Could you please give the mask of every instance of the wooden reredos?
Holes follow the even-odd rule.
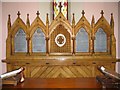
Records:
[[[45,51],[37,53],[37,54],[42,55],[53,55],[51,54],[58,55],[83,55],[84,52],[84,55],[107,55],[105,54],[112,56],[112,57],[116,57],[116,49],[114,31],[114,25],[113,14],[111,14],[111,19],[110,24],[108,23],[103,14],[104,14],[102,9],[101,14],[101,16],[97,22],[95,23],[94,15],[92,18],[91,24],[89,23],[84,14],[85,14],[83,9],[82,14],[82,16],[79,21],[75,25],[75,18],[73,13],[73,15],[72,26],[70,23],[64,16],[61,12],[59,14],[51,23],[50,25],[48,15],[47,13],[46,20],[46,24],[43,23],[39,16],[39,12],[37,12],[37,16],[31,25],[29,19],[29,14],[27,14],[27,19],[26,24],[24,23],[20,17],[20,12],[18,12],[18,16],[12,26],[11,23],[10,15],[9,14],[8,23],[8,28],[7,47],[7,58],[13,55],[18,55],[16,54],[20,52],[15,52],[15,41],[14,39],[16,34],[20,28],[23,30],[26,36],[26,40],[27,44],[26,43],[27,51],[25,52],[21,52],[22,55],[30,55],[35,54],[32,49],[32,38],[37,28],[41,28],[40,29],[44,35],[45,43],[46,44]],[[81,29],[81,28],[85,30],[88,36],[88,51],[80,51],[80,52],[76,50],[76,38],[78,33]],[[97,51],[97,52],[93,49],[95,49],[95,45],[96,35],[95,37],[96,32],[100,29],[101,29],[105,32],[106,36],[106,51]],[[64,35],[66,40],[64,45],[62,47],[57,45],[55,41],[55,37],[59,34],[60,34]],[[78,40],[80,38],[79,36]],[[79,47],[81,47],[80,45]]]
[[[114,34],[114,23],[113,14],[111,14],[111,18],[110,23],[105,19],[103,9],[101,12],[101,16],[95,24],[95,19],[93,14],[92,19],[91,23],[86,19],[84,9],[82,12],[82,16],[79,21],[75,24],[75,16],[73,13],[72,20],[72,24],[67,20],[61,12],[58,15],[50,24],[48,14],[46,16],[46,23],[45,23],[41,20],[39,11],[36,12],[37,16],[34,21],[30,24],[29,15],[28,13],[27,15],[27,19],[25,24],[20,17],[20,13],[18,10],[18,16],[17,18],[11,26],[11,19],[9,14],[8,19],[8,35],[6,43],[6,60],[2,60],[7,63],[7,70],[9,71],[17,68],[23,65],[26,69],[24,74],[28,77],[53,78],[64,77],[70,78],[73,77],[94,77],[100,73],[97,70],[97,66],[102,65],[103,65],[108,68],[115,70],[116,52],[116,42]]]

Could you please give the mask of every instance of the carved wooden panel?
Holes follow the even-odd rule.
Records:
[[[92,68],[89,67],[91,66],[80,66],[82,67],[78,66],[41,66],[37,67],[32,67],[31,72],[31,77],[36,78],[68,78],[83,77],[92,77]]]
[[[58,25],[52,33],[50,39],[50,52],[53,53],[71,53],[71,40],[69,32],[66,30],[64,26],[60,25]],[[63,40],[61,42],[59,37],[57,40],[55,40],[58,34],[59,35],[60,34],[64,35],[64,36],[66,40],[64,42],[66,43],[61,47],[55,43],[58,43],[56,42],[61,43]]]
[[[103,62],[105,63],[100,62],[96,62],[92,63],[88,62],[89,63],[81,62],[79,63],[81,64],[75,63],[79,65],[50,65],[52,64],[46,65],[40,65],[36,63],[32,64],[34,63],[28,64],[22,64],[24,63],[20,64],[21,63],[12,64],[12,63],[8,65],[11,65],[13,70],[18,68],[22,66],[26,67],[25,68],[25,71],[24,72],[26,77],[39,78],[72,78],[87,77],[95,77],[97,75],[102,75],[100,71],[98,71],[97,67],[101,65],[103,65],[106,69],[110,70],[114,70],[115,68],[115,64],[110,62],[109,63]]]

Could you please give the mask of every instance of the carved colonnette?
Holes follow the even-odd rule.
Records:
[[[64,16],[61,12],[58,15],[51,23],[50,25],[48,15],[47,13],[46,20],[46,24],[43,23],[39,16],[39,12],[37,12],[37,16],[30,26],[29,14],[27,14],[27,19],[26,24],[24,23],[20,17],[20,12],[18,12],[18,16],[12,26],[11,23],[10,14],[8,20],[8,35],[6,43],[6,60],[2,61],[7,63],[7,70],[10,71],[19,67],[24,66],[25,68],[25,74],[27,77],[40,78],[63,78],[90,77],[94,77],[99,74],[101,74],[97,70],[97,66],[102,65],[103,65],[107,68],[114,70],[115,70],[116,54],[116,43],[114,33],[114,25],[113,14],[111,14],[111,19],[110,24],[108,23],[103,14],[104,14],[102,10],[101,12],[101,16],[99,20],[95,23],[94,15],[92,18],[91,24],[88,22],[85,16],[85,12],[83,10],[82,12],[82,16],[79,21],[75,24],[75,18],[73,13],[73,15],[72,26],[70,23]],[[76,38],[77,34],[80,30],[80,28],[84,28],[88,35],[88,51],[86,52],[82,52],[76,51],[77,49],[76,44]],[[33,49],[33,36],[36,31],[37,28],[40,28],[43,33],[45,37],[45,51],[41,52],[34,52]],[[24,31],[26,35],[27,51],[25,52],[15,52],[15,36],[18,31],[21,27],[23,31]],[[103,29],[106,35],[106,47],[107,47],[105,52],[95,52],[95,39],[96,39],[95,35],[99,28]]]

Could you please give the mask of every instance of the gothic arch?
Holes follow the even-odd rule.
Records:
[[[72,37],[72,28],[70,24],[67,19],[66,19],[62,13],[59,13],[57,17],[55,19],[50,25],[49,30],[49,37],[51,34],[57,26],[61,25],[59,24],[63,25],[70,34]]]
[[[17,33],[20,28],[25,32],[26,36],[28,36],[28,34],[27,29],[25,24],[20,17],[18,17],[11,28],[10,34],[13,38],[14,37],[16,33]]]
[[[86,31],[89,35],[91,32],[91,28],[90,24],[86,18],[84,17],[86,16],[82,16],[78,22],[75,26],[75,35],[76,35],[80,28],[85,28]]]
[[[37,28],[40,28],[45,35],[46,37],[46,26],[45,25],[39,17],[37,16],[36,18],[31,25],[29,30],[30,32],[30,37],[31,39],[33,35]]]
[[[95,34],[99,28],[102,28],[107,35],[110,36],[112,33],[110,26],[106,19],[105,19],[103,15],[97,22],[95,25]]]

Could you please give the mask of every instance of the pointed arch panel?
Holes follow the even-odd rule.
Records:
[[[14,42],[15,53],[16,52],[27,52],[27,46],[26,35],[23,29],[21,28],[20,27],[15,35]]]
[[[95,43],[94,48],[95,52],[106,52],[107,50],[107,36],[103,29],[101,28],[99,28],[95,34]]]
[[[76,35],[76,52],[88,52],[89,50],[89,38],[88,34],[84,28],[80,28],[77,34]]]
[[[38,27],[32,37],[32,52],[46,52],[46,45],[45,36],[41,29],[39,28]]]

